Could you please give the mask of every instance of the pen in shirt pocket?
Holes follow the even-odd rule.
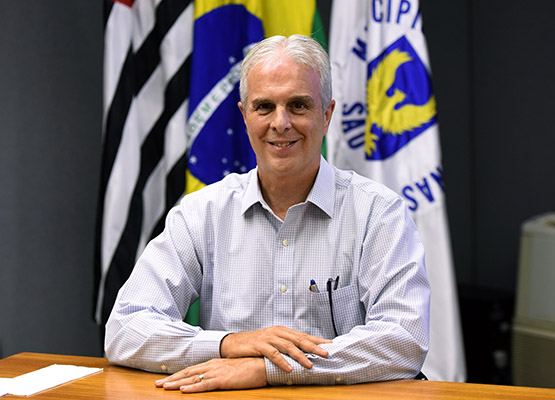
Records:
[[[314,293],[319,293],[319,289],[314,279],[311,279],[310,283],[309,290]]]
[[[338,336],[338,333],[335,322],[332,297],[332,292],[336,290],[338,286],[339,279],[338,275],[335,280],[333,278],[329,278],[327,282],[327,289],[329,300],[330,311],[332,324],[335,335],[336,336]]]

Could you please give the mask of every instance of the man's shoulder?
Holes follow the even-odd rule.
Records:
[[[185,198],[194,201],[200,201],[213,199],[216,196],[220,196],[231,195],[246,190],[252,174],[254,170],[243,174],[231,173],[227,175],[221,180],[211,184],[207,185],[196,191],[186,195]]]
[[[340,191],[352,191],[354,194],[371,198],[380,198],[386,201],[394,201],[400,198],[398,194],[385,185],[370,178],[364,176],[352,170],[345,170],[334,167],[336,189]]]

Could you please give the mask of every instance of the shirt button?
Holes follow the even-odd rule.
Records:
[[[341,383],[342,379],[338,377],[338,378],[335,379],[336,383]]]
[[[165,372],[167,371],[167,367],[165,365],[161,365],[161,370]]]
[[[287,287],[284,285],[283,284],[280,288],[280,290],[283,294],[284,293],[287,291]]]
[[[292,380],[289,380],[285,383],[290,386],[293,384]]]
[[[289,246],[287,245],[289,244],[287,239],[284,239],[282,242],[283,246],[285,247]]]

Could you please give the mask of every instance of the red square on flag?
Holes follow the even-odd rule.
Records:
[[[113,0],[111,1],[118,2],[119,2],[130,7],[132,7],[133,4],[135,0]]]

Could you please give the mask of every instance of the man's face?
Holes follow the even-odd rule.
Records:
[[[315,173],[319,167],[322,141],[328,129],[334,106],[333,100],[323,112],[320,94],[320,79],[318,73],[283,56],[275,56],[256,65],[247,76],[248,95],[245,104],[239,103],[247,129],[251,144],[256,155],[260,177],[300,177]]]

